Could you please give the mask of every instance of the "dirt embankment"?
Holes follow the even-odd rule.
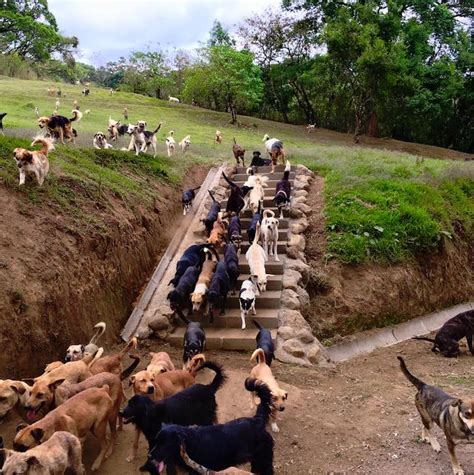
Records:
[[[403,321],[471,299],[474,294],[474,244],[459,239],[446,245],[443,249],[402,264],[386,266],[373,264],[354,266],[343,265],[333,260],[326,261],[327,244],[325,237],[323,178],[317,176],[309,193],[308,202],[313,211],[306,234],[307,242],[306,255],[313,270],[307,288],[312,301],[304,314],[321,340],[332,338],[335,342],[341,336],[376,327],[381,327]]]
[[[114,196],[106,196],[106,207],[75,190],[81,208],[73,213],[42,203],[32,203],[25,194],[0,185],[0,342],[2,349],[0,353],[0,378],[34,376],[40,373],[46,363],[63,357],[68,344],[88,342],[95,322],[106,321],[108,328],[101,343],[108,346],[115,341],[132,308],[133,303],[166,247],[173,232],[173,222],[180,218],[180,190],[157,181],[150,183],[156,196],[154,205],[137,200],[124,201]],[[195,169],[191,175],[193,184],[200,183],[207,171],[203,169]]]

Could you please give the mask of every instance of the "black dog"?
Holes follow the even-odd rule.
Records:
[[[275,190],[275,195],[273,199],[279,211],[280,217],[281,218],[283,217],[282,213],[282,209],[290,203],[291,195],[291,184],[289,180],[290,170],[284,171],[283,178],[277,182]]]
[[[217,220],[218,216],[219,211],[220,213],[221,208],[221,204],[216,201],[213,194],[209,189],[208,191],[213,201],[209,210],[208,214],[206,218],[203,222],[205,226],[207,234],[207,236],[209,236],[213,228],[214,222]]]
[[[230,180],[223,172],[222,174],[224,178],[230,187],[230,194],[228,198],[226,208],[226,212],[230,213],[234,212],[237,216],[243,208],[245,204],[244,199],[244,193],[242,189],[235,183]]]
[[[212,277],[207,298],[208,298],[210,322],[212,323],[216,314],[220,307],[220,314],[224,315],[227,299],[227,295],[230,289],[230,280],[226,263],[221,261],[217,263],[215,272]]]
[[[148,442],[150,450],[154,446],[156,437],[161,428],[163,423],[171,423],[183,425],[211,425],[217,423],[217,405],[215,394],[225,382],[226,377],[221,366],[215,362],[207,361],[199,368],[209,368],[217,374],[209,385],[195,384],[179,392],[156,403],[151,401],[149,397],[141,395],[135,395],[129,400],[127,405],[120,413],[125,424],[132,423],[143,432]]]
[[[269,159],[265,159],[261,158],[261,153],[258,151],[254,151],[250,167],[269,166],[271,165],[271,160]]]
[[[413,339],[428,341],[434,343],[432,350],[434,352],[440,352],[447,357],[456,357],[460,354],[459,343],[460,340],[465,337],[467,341],[468,347],[472,355],[474,355],[474,350],[472,342],[474,331],[474,310],[470,310],[461,313],[450,319],[440,328],[434,339],[423,337],[414,337]]]
[[[177,263],[176,268],[176,272],[174,277],[169,283],[169,285],[177,286],[179,282],[181,277],[185,272],[187,268],[191,266],[195,266],[200,269],[205,259],[208,252],[212,252],[218,260],[218,253],[213,249],[212,245],[206,243],[204,244],[194,244],[187,248]]]
[[[182,197],[183,215],[186,215],[190,210],[193,204],[193,201],[195,197],[195,192],[200,189],[200,185],[199,187],[193,189],[189,189],[183,192]]]
[[[175,289],[169,292],[167,298],[170,302],[170,308],[177,313],[182,319],[182,312],[185,308],[189,308],[189,313],[192,313],[192,304],[190,296],[194,289],[200,274],[201,268],[197,266],[189,266],[181,277],[178,284]]]
[[[247,230],[247,234],[249,243],[253,243],[256,234],[257,224],[262,222],[261,206],[261,202],[260,201],[257,213],[254,214]]]
[[[205,352],[206,336],[204,330],[199,322],[191,322],[186,319],[187,323],[187,326],[183,342],[183,362],[185,365],[196,355]]]
[[[240,275],[239,260],[236,246],[232,243],[225,245],[224,254],[224,261],[227,267],[227,272],[230,280],[230,284],[233,294],[235,291],[237,280]]]
[[[0,130],[2,134],[3,136],[4,134],[3,118],[8,114],[6,113],[0,113]]]
[[[240,220],[237,215],[232,216],[229,224],[228,233],[228,241],[234,244],[237,250],[240,250],[241,244],[243,239],[241,233],[241,224]]]
[[[252,320],[254,324],[259,330],[259,331],[256,337],[256,344],[257,342],[256,348],[260,348],[263,349],[265,356],[265,361],[268,366],[271,366],[272,362],[274,358],[274,345],[272,339],[271,332],[267,329],[262,326],[258,321]]]
[[[248,377],[245,383],[245,389],[257,392],[260,402],[254,417],[241,418],[222,424],[203,427],[185,427],[177,425],[164,426],[156,439],[156,444],[149,453],[148,460],[144,467],[149,473],[155,475],[161,472],[166,463],[167,474],[175,474],[177,467],[189,471],[181,457],[180,450],[183,445],[189,457],[197,463],[213,471],[220,471],[232,466],[236,466],[249,462],[251,466],[251,472],[261,475],[273,475],[273,438],[266,430],[266,425],[269,419],[271,408],[271,393],[268,387],[262,382]]]

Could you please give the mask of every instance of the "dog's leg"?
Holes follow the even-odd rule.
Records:
[[[277,424],[276,420],[276,416],[272,411],[271,420],[271,428],[272,432],[278,433],[280,430]]]
[[[246,329],[245,314],[245,313],[242,309],[241,312],[241,321],[242,323],[241,328],[242,330]]]
[[[423,425],[421,438],[423,442],[429,443],[435,451],[439,453],[441,450],[440,444],[435,437],[431,432],[431,429],[433,424],[430,417],[423,404],[419,399],[417,394],[415,398],[415,404],[420,415]]]
[[[473,340],[473,335],[471,334],[467,334],[466,337],[467,342],[469,350],[472,355],[474,355],[474,352],[472,340]]]
[[[109,418],[109,429],[110,427],[111,438],[108,449],[105,455],[105,459],[111,456],[114,450],[116,444],[117,436],[117,415],[118,415],[116,411],[113,411]]]
[[[455,443],[448,437],[446,437],[447,444],[450,457],[453,471],[454,475],[464,475],[464,472],[459,463],[456,456],[455,451]]]
[[[107,438],[107,415],[105,415],[103,419],[97,422],[92,429],[92,432],[99,442],[100,446],[100,450],[99,454],[93,464],[91,468],[92,471],[95,471],[99,469],[105,456],[108,451],[110,441]]]
[[[26,175],[25,171],[22,169],[20,169],[19,176],[19,186],[23,185],[25,183]]]
[[[139,429],[135,427],[135,435],[132,448],[132,452],[126,459],[127,462],[131,462],[135,459],[137,454],[140,436],[141,433]]]
[[[86,472],[82,463],[81,452],[81,447],[79,443],[77,447],[73,446],[69,448],[69,454],[68,467],[72,470],[75,475],[85,475]]]
[[[255,304],[255,299],[252,305],[252,311],[253,315],[256,315],[257,314]]]
[[[279,261],[280,260],[278,256],[278,246],[277,239],[278,239],[275,235],[275,239],[273,243],[274,247],[274,251],[275,261]]]

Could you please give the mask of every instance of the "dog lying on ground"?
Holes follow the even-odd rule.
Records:
[[[273,432],[280,432],[277,423],[277,413],[285,410],[285,402],[288,396],[287,392],[280,388],[272,373],[270,366],[267,365],[265,358],[265,354],[262,348],[257,348],[253,353],[250,360],[252,362],[256,360],[257,364],[252,369],[250,373],[250,377],[263,381],[267,385],[271,392],[272,396],[271,421],[271,427]],[[255,394],[252,394],[252,401],[255,405]]]
[[[212,278],[208,294],[208,312],[210,319],[211,324],[217,314],[224,315],[227,301],[227,296],[231,285],[226,263],[221,261],[217,263],[215,272]]]
[[[218,216],[221,209],[221,204],[216,201],[213,194],[209,189],[208,191],[213,201],[212,203],[207,216],[205,220],[203,220],[204,225],[205,225],[207,236],[209,236],[212,230],[214,223],[217,219]]]
[[[190,135],[188,135],[182,139],[179,143],[179,147],[180,147],[183,154],[185,153],[190,146],[191,142],[190,139]]]
[[[154,446],[157,433],[161,430],[163,423],[174,423],[184,425],[211,425],[217,422],[217,405],[215,395],[227,378],[219,364],[208,361],[203,364],[201,368],[209,368],[217,374],[209,385],[195,384],[179,392],[156,403],[152,401],[146,396],[136,395],[131,398],[121,414],[125,424],[132,423],[145,435],[150,449]]]
[[[145,143],[145,148],[142,150],[145,151],[149,148],[151,148],[153,152],[153,157],[156,158],[156,148],[157,142],[156,135],[162,126],[162,122],[160,122],[155,130],[149,131],[145,130],[147,123],[144,121],[138,121],[137,124],[138,130],[144,135]]]
[[[4,136],[4,129],[3,120],[7,113],[0,113],[0,131],[3,136]]]
[[[245,155],[245,150],[241,146],[237,144],[235,137],[234,136],[233,142],[234,140],[234,144],[232,148],[233,154],[237,164],[238,167],[240,163],[240,161],[242,161],[242,166],[245,167],[244,157]]]
[[[235,295],[236,285],[237,281],[240,275],[239,260],[237,249],[233,243],[230,243],[225,246],[224,253],[224,261],[226,265],[230,281],[230,288]]]
[[[152,359],[146,369],[149,372],[154,376],[169,371],[175,370],[175,367],[171,360],[169,355],[165,352],[157,352],[159,353],[150,352],[149,355]]]
[[[263,382],[248,378],[245,382],[245,388],[249,391],[256,392],[261,400],[254,417],[240,418],[223,424],[200,427],[184,427],[180,425],[169,425],[164,427],[157,436],[154,446],[149,453],[148,459],[144,468],[150,473],[154,475],[162,472],[165,464],[169,473],[175,473],[176,468],[188,470],[186,463],[181,456],[181,447],[185,445],[187,453],[192,460],[212,470],[224,470],[230,467],[250,462],[252,472],[261,475],[273,475],[273,440],[271,436],[266,430],[266,425],[269,419],[271,403],[271,394],[269,389]]]
[[[192,207],[194,198],[195,198],[195,192],[200,189],[200,186],[195,188],[184,191],[182,195],[182,199],[183,215],[185,215],[189,212]]]
[[[227,232],[226,221],[222,219],[222,213],[219,213],[216,221],[215,221],[207,242],[215,247],[223,246],[226,240],[227,236]]]
[[[67,350],[65,360],[66,362],[73,361],[77,361],[82,359],[85,355],[87,353],[95,355],[99,349],[99,348],[96,344],[100,337],[105,333],[106,327],[106,322],[98,322],[93,328],[97,330],[92,337],[87,345],[70,345]]]
[[[39,127],[43,129],[47,129],[51,135],[55,135],[59,137],[60,142],[64,145],[64,138],[70,142],[75,143],[72,127],[72,122],[80,120],[82,116],[81,112],[76,109],[73,113],[73,117],[69,119],[66,117],[58,115],[53,115],[49,117],[39,117],[38,122]]]
[[[94,148],[99,149],[112,149],[113,147],[112,145],[108,143],[106,137],[104,133],[99,131],[94,136],[93,140],[93,144]]]
[[[252,311],[253,315],[256,315],[255,302],[256,304],[256,296],[258,292],[258,289],[250,279],[248,279],[244,281],[243,280],[239,294],[239,301],[241,317],[242,324],[241,329],[246,329],[246,323],[245,319],[250,311]]]
[[[1,470],[2,475],[33,474],[64,474],[68,468],[75,475],[84,475],[85,471],[82,462],[82,449],[80,441],[76,436],[68,432],[62,431],[57,431],[46,442],[25,452],[20,452],[4,449],[0,450],[3,454],[5,461]]]
[[[27,174],[34,174],[40,187],[43,184],[46,176],[49,170],[49,166],[48,153],[55,148],[52,141],[46,138],[36,137],[31,144],[32,147],[39,144],[43,147],[38,151],[30,151],[23,148],[15,148],[13,154],[16,163],[19,170],[19,186],[23,185],[25,182]]]
[[[415,404],[420,415],[423,425],[421,439],[430,444],[435,452],[441,452],[440,444],[431,432],[433,425],[436,424],[442,429],[445,435],[453,471],[455,475],[463,475],[464,473],[457,459],[455,452],[455,442],[459,440],[471,440],[474,435],[474,400],[468,399],[460,399],[449,395],[437,387],[429,385],[420,380],[410,373],[402,357],[398,356],[401,370],[407,379],[416,387],[418,391],[415,397]]]
[[[176,287],[168,293],[167,298],[169,301],[171,310],[177,313],[182,319],[183,310],[187,309],[192,314],[192,308],[191,295],[197,283],[200,273],[200,267],[194,266],[189,266],[180,279]]]
[[[275,213],[271,210],[264,210],[263,215],[262,225],[263,239],[264,249],[267,256],[273,255],[275,257],[275,261],[279,261],[278,253],[279,225],[279,220],[275,217]]]
[[[267,283],[268,276],[266,272],[265,266],[266,256],[264,249],[258,244],[260,237],[260,223],[257,222],[256,228],[256,232],[255,237],[246,254],[246,259],[249,265],[250,270],[250,274],[255,277],[256,283],[260,292],[265,292]]]
[[[173,136],[174,135],[174,131],[170,131],[168,136],[165,141],[167,152],[168,157],[171,157],[174,152],[175,148],[175,140]]]
[[[46,415],[43,419],[19,429],[14,439],[14,449],[23,452],[39,445],[48,440],[57,431],[65,430],[77,436],[82,442],[86,436],[89,431],[97,438],[101,451],[92,466],[93,472],[99,468],[104,458],[109,456],[113,452],[116,436],[116,428],[113,422],[113,402],[108,393],[108,386],[101,388],[93,388],[87,389],[74,396]],[[107,438],[107,423],[109,423],[111,434],[111,440],[109,445]]]
[[[243,209],[245,204],[243,191],[237,184],[233,182],[226,176],[223,171],[222,175],[230,187],[230,194],[227,201],[226,210],[227,213],[234,213],[239,216],[240,211]]]
[[[273,199],[279,211],[280,218],[283,218],[283,209],[288,209],[291,203],[291,184],[289,179],[291,168],[290,162],[287,161],[286,165],[282,179],[278,181],[275,189],[275,195]]]
[[[259,329],[256,339],[257,348],[261,348],[264,352],[265,357],[265,361],[270,367],[274,358],[275,358],[274,353],[274,344],[272,340],[271,332],[267,329],[262,326],[257,320],[253,320],[254,325]]]
[[[7,379],[9,380],[0,380],[0,421],[11,411],[15,409],[18,412],[22,413],[25,406],[30,395],[31,387],[26,383],[22,381],[17,381]]]
[[[241,224],[240,219],[237,215],[231,217],[228,229],[228,241],[233,244],[236,248],[238,253],[240,253],[241,244],[243,240],[241,228]]]
[[[412,339],[428,341],[434,343],[432,350],[434,352],[439,352],[448,357],[456,357],[460,354],[459,343],[460,340],[465,337],[467,341],[468,347],[471,354],[474,355],[474,350],[472,342],[474,331],[474,310],[469,310],[459,314],[445,322],[443,326],[438,331],[434,339],[426,337],[415,337]]]
[[[203,264],[202,269],[195,287],[191,297],[193,307],[193,311],[199,311],[205,300],[208,292],[214,271],[216,266],[216,262],[211,259],[206,259]]]
[[[255,239],[257,227],[257,223],[261,225],[262,221],[261,207],[260,205],[257,211],[257,212],[253,214],[252,219],[247,230],[247,234],[249,243],[252,243]]]
[[[183,341],[183,369],[186,369],[193,365],[190,364],[193,358],[197,355],[204,353],[205,349],[206,341],[206,336],[204,330],[199,322],[193,322],[187,321],[187,326]]]
[[[271,160],[269,159],[265,159],[261,158],[261,152],[257,151],[253,151],[253,157],[250,166],[251,168],[255,169],[262,166],[270,166],[271,164]]]

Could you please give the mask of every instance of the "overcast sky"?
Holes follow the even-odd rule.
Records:
[[[115,60],[122,56],[127,56],[131,51],[144,50],[149,46],[153,49],[158,43],[162,49],[185,48],[195,48],[200,41],[206,41],[215,18],[227,27],[231,27],[253,13],[260,13],[270,6],[279,6],[282,0],[120,0],[49,0],[49,6],[56,18],[61,32],[67,36],[76,35],[79,39],[79,60],[100,66],[110,60]]]

